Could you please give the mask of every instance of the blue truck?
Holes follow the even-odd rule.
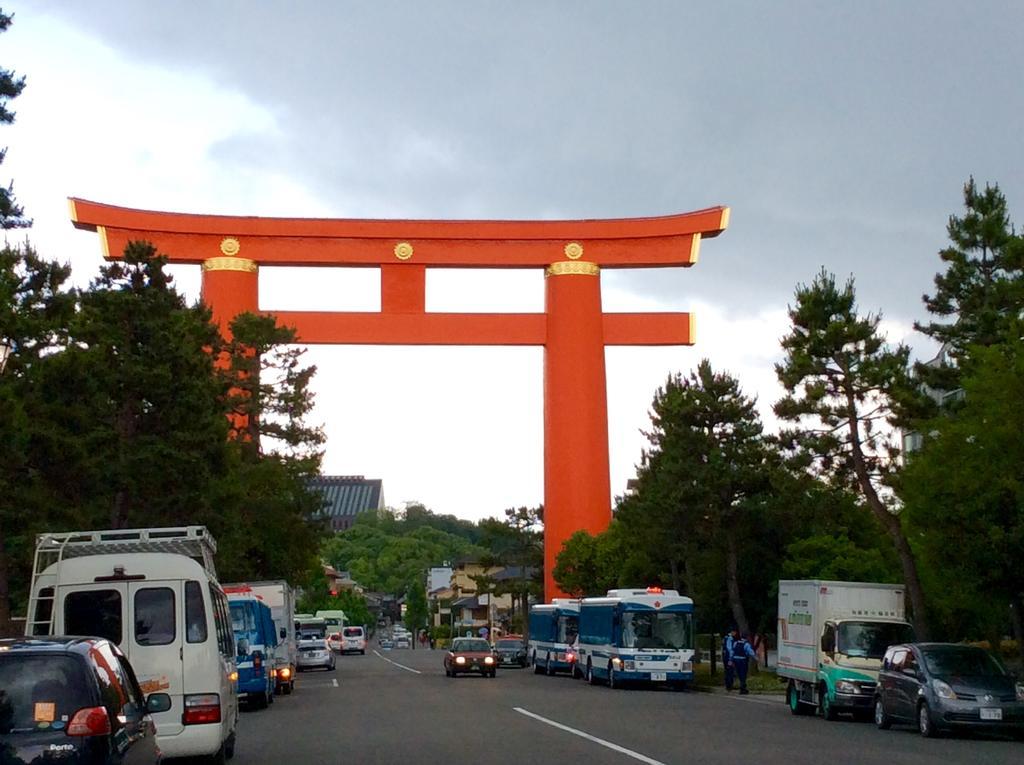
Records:
[[[580,602],[579,621],[578,666],[590,684],[605,682],[611,688],[619,687],[626,682],[656,683],[681,686],[693,680],[694,635],[693,630],[693,601],[673,590],[664,590],[659,587],[649,587],[645,589],[612,589],[603,597],[585,598]]]
[[[273,703],[276,683],[276,654],[278,646],[278,631],[275,625],[270,607],[266,604],[246,586],[229,586],[225,587],[228,600],[237,649],[237,666],[238,676],[237,687],[239,699],[257,708],[264,708]]]

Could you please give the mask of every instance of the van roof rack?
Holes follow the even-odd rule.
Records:
[[[191,558],[202,565],[211,575],[216,576],[214,558],[217,548],[216,541],[205,526],[182,526],[157,528],[59,532],[38,534],[36,538],[37,553],[42,552],[58,553],[59,559],[64,559],[113,553],[136,553],[153,552],[179,554]]]

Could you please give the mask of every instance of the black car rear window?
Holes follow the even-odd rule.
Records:
[[[104,637],[120,645],[123,636],[122,625],[122,603],[120,593],[116,590],[84,590],[69,593],[64,600],[64,633],[68,635]]]
[[[34,655],[0,654],[0,735],[65,729],[75,712],[82,708],[92,706],[94,696],[82,661],[68,655]]]

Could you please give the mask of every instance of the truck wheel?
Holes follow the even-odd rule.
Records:
[[[881,697],[875,699],[874,712],[874,720],[877,727],[882,730],[889,729],[892,723],[891,720],[885,711]]]
[[[834,721],[838,718],[829,696],[827,686],[823,685],[822,684],[820,694],[820,708],[823,718],[828,721]]]
[[[807,705],[801,702],[799,689],[795,682],[791,680],[788,685],[787,690],[787,703],[792,715],[806,715],[808,711]]]

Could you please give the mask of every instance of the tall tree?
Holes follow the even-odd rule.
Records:
[[[744,396],[736,379],[725,373],[716,373],[706,359],[687,377],[672,375],[656,393],[652,405],[652,430],[646,435],[651,446],[639,471],[639,495],[654,498],[642,512],[623,514],[622,523],[628,529],[653,523],[664,531],[659,535],[639,533],[667,551],[674,585],[679,581],[678,563],[685,565],[693,551],[692,538],[699,535],[722,552],[723,575],[733,620],[745,634],[750,629],[740,585],[740,540],[744,530],[760,512],[765,495],[770,491],[771,470],[767,442],[752,399]],[[693,575],[687,575],[687,584],[692,586]]]
[[[1020,564],[1024,557],[1024,454],[1024,406],[1024,322],[1020,322],[1008,341],[987,347],[971,347],[972,362],[961,379],[966,393],[961,407],[954,416],[937,416],[925,425],[929,436],[907,465],[901,485],[909,519],[927,558],[942,576],[949,607],[955,611],[995,613],[996,619],[981,619],[980,628],[997,639],[1009,613],[1014,622],[1014,630],[1024,649],[1024,570]],[[995,604],[1011,604],[1011,611],[991,607]],[[964,599],[948,598],[960,592],[968,594]],[[960,636],[970,626],[959,624]]]
[[[513,609],[524,615],[528,612],[529,597],[541,596],[543,587],[543,535],[540,508],[506,508],[504,521],[492,518],[482,520],[479,525],[482,533],[481,543],[490,552],[481,558],[481,563],[486,566],[512,567],[518,570],[518,576],[507,578],[499,582],[495,592],[499,595],[510,594],[513,599]]]
[[[950,245],[938,253],[947,270],[934,277],[935,293],[923,296],[926,309],[939,320],[915,324],[915,328],[942,344],[947,351],[945,363],[935,366],[917,364],[916,373],[931,388],[944,391],[958,390],[962,364],[970,345],[989,346],[1005,338],[1010,323],[1019,317],[1024,301],[1024,238],[1016,234],[1009,218],[1006,199],[997,185],[986,185],[982,192],[971,177],[963,189],[965,212],[962,217],[951,215],[947,227]]]
[[[900,411],[900,403],[911,389],[907,369],[909,350],[902,345],[890,349],[879,330],[880,315],[858,316],[853,278],[839,289],[834,276],[823,269],[810,285],[798,285],[795,305],[788,308],[792,329],[781,341],[785,357],[775,370],[787,394],[773,406],[779,418],[797,425],[782,438],[797,449],[797,455],[825,477],[859,492],[869,509],[888,534],[898,554],[913,610],[914,623],[921,640],[929,636],[925,597],[915,558],[899,516],[899,506],[886,486],[898,468],[892,430]]]
[[[50,366],[48,384],[56,419],[65,424],[63,446],[72,456],[60,475],[50,475],[85,511],[80,521],[95,527],[119,528],[196,522],[212,515],[214,486],[227,468],[226,426],[223,384],[215,377],[209,348],[217,348],[217,334],[206,308],[187,305],[164,270],[166,261],[150,244],[133,242],[126,247],[122,260],[106,265],[80,298],[80,308],[72,324],[73,344]]]
[[[69,267],[42,260],[29,245],[18,248],[5,247],[0,252],[0,344],[3,358],[0,362],[0,487],[0,592],[0,635],[11,631],[12,595],[27,590],[26,578],[34,532],[43,530],[53,514],[47,483],[38,470],[40,442],[48,428],[46,415],[48,396],[40,387],[41,367],[55,358],[67,343],[68,325],[74,310],[75,293],[65,289],[64,284],[70,274]]]
[[[14,71],[0,68],[0,123],[12,124],[16,114],[8,108],[10,101],[20,95],[26,84],[25,76],[17,77]],[[6,229],[29,227],[33,221],[24,217],[23,208],[16,202],[13,191],[13,181],[6,187],[0,186],[0,228]],[[0,33],[5,32],[10,26],[13,20],[13,15],[4,13],[0,8]],[[7,152],[6,147],[0,150],[0,164],[2,164]]]

